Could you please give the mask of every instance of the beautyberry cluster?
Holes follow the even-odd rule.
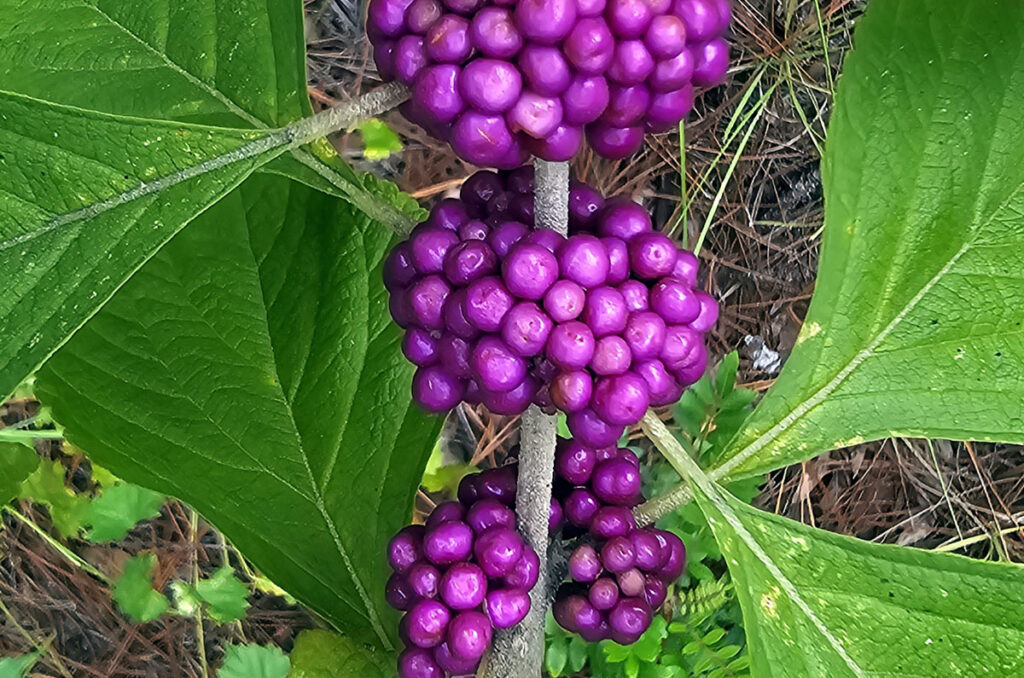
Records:
[[[412,97],[403,110],[407,118],[449,143],[460,156],[474,164],[510,169],[524,162],[529,153],[550,161],[569,161],[579,148],[585,131],[593,150],[604,157],[621,158],[638,151],[645,132],[661,133],[675,127],[693,106],[694,86],[712,86],[723,80],[728,64],[728,47],[723,38],[730,21],[729,0],[370,0],[367,26],[378,70],[384,80],[398,80],[412,87]]]
[[[393,573],[385,588],[389,605],[404,612],[399,633],[406,646],[397,663],[400,678],[439,678],[472,674],[492,641],[493,628],[506,629],[520,622],[530,610],[529,592],[538,581],[539,558],[517,533],[514,509],[517,479],[515,466],[508,466],[467,477],[460,488],[460,500],[438,504],[424,524],[405,527],[389,542],[388,557]]]
[[[485,404],[495,414],[520,414],[532,403],[565,412],[570,430],[581,443],[596,448],[614,445],[627,426],[639,421],[648,407],[672,403],[705,372],[707,360],[704,336],[718,317],[715,299],[697,289],[697,259],[692,253],[678,248],[668,236],[653,231],[650,216],[642,206],[624,198],[605,199],[591,187],[575,182],[570,189],[570,237],[542,229],[532,230],[533,174],[529,166],[509,172],[477,172],[464,183],[460,200],[448,199],[436,204],[429,218],[389,255],[384,272],[393,318],[406,331],[402,351],[418,368],[413,380],[413,398],[428,411],[444,412],[462,401]]]
[[[559,589],[553,610],[556,622],[592,643],[609,638],[621,644],[635,643],[649,626],[655,612],[665,601],[668,587],[682,574],[687,559],[683,542],[671,532],[637,527],[631,509],[643,500],[637,457],[630,450],[612,447],[596,450],[574,441],[560,440],[556,458],[556,489],[564,513],[563,534],[568,537],[577,536],[578,541],[568,560],[569,581]]]

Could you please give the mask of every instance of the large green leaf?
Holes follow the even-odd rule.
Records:
[[[725,557],[742,607],[754,676],[761,678],[865,678],[873,676],[920,678],[1024,675],[1024,569],[1020,565],[977,561],[955,555],[935,553],[891,545],[878,545],[818,530],[748,506],[711,481],[656,416],[647,415],[643,427],[682,476],[688,478]]]
[[[328,631],[314,629],[301,632],[290,655],[291,670],[287,678],[387,678],[394,673],[392,662],[345,637]]]
[[[39,465],[39,458],[31,447],[16,443],[0,442],[0,505],[5,504],[19,495],[21,483],[33,473]]]
[[[247,128],[281,127],[311,112],[306,90],[302,0],[142,0],[0,0],[0,87],[41,99],[116,114]],[[354,171],[340,160],[328,144],[297,150],[272,162],[273,170],[317,187],[343,196],[371,216],[401,231],[410,228],[410,206],[390,183]]]
[[[857,31],[854,50],[847,58],[828,135],[823,171],[826,228],[815,295],[796,346],[780,378],[731,445],[730,458],[711,475],[716,478],[754,475],[805,459],[832,448],[897,435],[1024,443],[1024,162],[1024,124],[1024,3],[1013,0],[940,1],[874,0]]]
[[[409,517],[412,498],[439,425],[410,406],[409,370],[399,351],[399,334],[389,320],[379,267],[392,238],[386,230],[340,201],[280,177],[255,176],[181,233],[48,363],[37,378],[37,391],[64,426],[68,438],[122,478],[185,499],[223,530],[272,580],[319,611],[356,639],[390,648],[396,623],[383,601],[384,543]]]
[[[157,249],[198,213],[232,189],[256,167],[281,152],[289,137],[278,132],[235,130],[129,119],[87,112],[0,92],[0,290],[0,398],[8,394],[76,329]]]

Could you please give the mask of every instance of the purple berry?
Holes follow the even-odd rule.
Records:
[[[613,287],[619,285],[627,281],[629,277],[629,261],[628,248],[625,242],[619,238],[611,237],[600,238],[609,256],[609,272],[605,283]]]
[[[397,74],[395,64],[395,57],[396,41],[381,41],[373,47],[373,59],[379,75],[382,80],[387,81],[394,80]]]
[[[610,610],[618,601],[620,592],[619,587],[615,580],[607,577],[602,577],[593,583],[588,592],[588,599],[592,606],[598,610],[603,611]]]
[[[577,14],[581,17],[593,17],[602,15],[606,7],[606,0],[577,0]]]
[[[587,127],[587,138],[592,148],[597,154],[610,159],[620,159],[625,158],[635,153],[641,148],[643,141],[643,128],[638,126],[628,127],[617,127],[604,124],[594,124]]]
[[[565,38],[576,23],[577,16],[575,0],[518,0],[515,9],[515,23],[525,37],[534,42],[544,44],[557,44]]]
[[[618,84],[628,86],[638,85],[654,72],[655,66],[655,61],[642,40],[627,40],[618,43],[606,74],[609,80]],[[612,124],[631,124],[629,123],[620,123],[606,115],[605,120]],[[613,92],[612,100],[616,99]]]
[[[427,559],[435,565],[446,566],[467,559],[472,552],[474,542],[472,529],[462,521],[450,521],[441,524],[426,532],[423,542],[423,550]]]
[[[567,38],[563,47],[566,55],[578,72],[588,75],[601,75],[611,64],[615,49],[615,39],[605,21],[601,18],[582,18],[575,26]]]
[[[475,608],[483,602],[487,592],[487,578],[481,569],[475,564],[464,562],[460,562],[451,566],[440,580],[439,588],[442,601],[453,610],[460,611]]]
[[[504,582],[507,587],[528,591],[532,590],[539,577],[539,559],[533,548],[525,548],[522,556],[516,563],[511,570],[504,578]]]
[[[695,61],[693,53],[689,49],[685,49],[676,56],[668,59],[659,60],[656,64],[653,72],[648,79],[647,83],[654,92],[667,92],[677,90],[688,85],[694,73]]]
[[[650,104],[651,96],[647,88],[642,85],[625,86],[621,85],[615,85],[610,88],[610,97],[608,107],[602,116],[601,122],[619,127],[624,127],[640,123]]]
[[[447,198],[435,203],[426,222],[427,226],[443,229],[454,232],[458,231],[459,227],[471,219],[463,201],[452,198]]]
[[[659,281],[651,288],[650,297],[650,305],[652,310],[663,318],[668,324],[687,324],[696,319],[700,313],[701,307],[700,300],[695,291],[681,281],[670,278],[666,278]]]
[[[432,123],[445,123],[453,121],[465,108],[465,103],[459,92],[460,70],[458,66],[447,64],[440,64],[424,68],[419,74],[413,88],[413,97],[421,110]]]
[[[665,531],[658,531],[654,534],[661,544],[663,554],[667,554],[661,567],[656,573],[665,583],[672,583],[681,576],[686,567],[686,549],[680,538],[673,533]]]
[[[484,391],[482,398],[482,402],[492,413],[511,416],[523,413],[536,398],[540,387],[539,381],[528,375],[520,385],[510,390],[500,392]]]
[[[443,14],[443,9],[440,3],[435,0],[413,0],[409,5],[405,12],[404,19],[406,27],[410,32],[421,36],[425,34],[429,29]]]
[[[625,373],[629,368],[632,361],[631,351],[625,340],[621,336],[612,335],[597,339],[594,356],[590,363],[591,370],[598,375],[616,375]]]
[[[481,534],[493,527],[515,528],[516,520],[515,514],[509,507],[495,499],[487,498],[478,501],[472,505],[466,513],[465,522],[470,525],[476,534]]]
[[[661,607],[664,603],[667,597],[667,586],[665,582],[657,577],[653,576],[646,577],[643,595],[644,600],[650,608],[655,610]]]
[[[567,413],[577,412],[587,407],[590,401],[593,390],[593,380],[588,372],[581,370],[559,373],[553,380],[550,387],[552,402],[561,410]]]
[[[418,598],[428,599],[437,597],[441,575],[437,568],[426,562],[421,561],[413,565],[406,574],[406,579],[410,587]]]
[[[460,188],[460,199],[469,209],[473,209],[481,218],[484,214],[482,209],[495,194],[504,190],[504,183],[496,173],[489,171],[479,171],[467,178]]]
[[[598,214],[604,205],[604,199],[598,191],[581,182],[575,181],[570,183],[569,210],[570,229],[583,230],[592,230]],[[606,249],[610,250],[606,242]],[[568,106],[566,112],[568,116]]]
[[[563,502],[563,506],[566,518],[572,524],[582,528],[588,528],[600,506],[598,499],[589,490],[578,488],[572,491]]]
[[[499,59],[508,59],[516,55],[523,46],[524,41],[513,21],[508,9],[497,7],[486,7],[478,12],[472,20],[469,33],[471,42],[479,51],[488,56]]]
[[[646,583],[646,578],[638,568],[634,567],[618,574],[617,581],[620,589],[623,595],[631,597],[643,597]]]
[[[418,368],[413,377],[412,386],[413,399],[424,409],[433,413],[441,413],[449,411],[461,401],[465,390],[465,383],[439,365]]]
[[[673,270],[677,256],[677,250],[671,239],[664,234],[651,232],[639,235],[629,242],[631,267],[636,276],[646,279],[654,279],[668,276]]]
[[[418,275],[412,257],[412,250],[410,242],[403,242],[393,248],[383,266],[383,276],[386,289],[392,292],[405,287],[414,281]]]
[[[531,605],[530,597],[525,590],[518,588],[506,588],[492,591],[486,596],[485,610],[494,628],[504,629],[512,627],[522,621],[529,612]]]
[[[574,485],[583,485],[588,482],[596,464],[596,455],[594,450],[584,446],[575,441],[560,438],[555,459],[555,472],[557,476]]]
[[[578,582],[587,583],[595,581],[602,571],[602,562],[595,548],[589,544],[584,543],[577,547],[570,556],[568,562],[568,571],[571,578]]]
[[[715,0],[675,0],[672,12],[683,21],[687,30],[687,38],[690,43],[702,43],[714,37],[718,33],[720,17]]]
[[[465,66],[459,81],[461,95],[470,106],[484,113],[500,113],[509,109],[518,99],[522,91],[522,75],[511,63],[495,59],[475,59]]]
[[[559,532],[561,529],[565,520],[564,513],[561,502],[557,498],[552,497],[551,502],[551,506],[549,514],[549,534],[553,535]]]
[[[571,160],[579,150],[582,142],[583,132],[579,126],[559,124],[549,136],[543,139],[537,139],[530,137],[525,139],[526,146],[534,155],[543,159],[554,162],[563,162]]]
[[[468,660],[476,660],[483,656],[491,643],[492,635],[492,627],[486,616],[480,612],[471,610],[458,613],[450,622],[447,635],[447,643],[452,654],[457,657]]]
[[[513,130],[523,132],[535,138],[544,138],[553,132],[563,120],[563,110],[561,100],[557,98],[547,97],[531,91],[527,90],[522,92],[518,100],[507,114],[507,120]]]
[[[522,540],[516,532],[507,528],[497,527],[489,530],[478,537],[474,546],[473,552],[477,562],[481,568],[489,577],[498,578],[509,574],[522,556],[525,546]]]
[[[427,55],[423,38],[416,35],[406,35],[397,41],[394,48],[394,70],[396,79],[407,85],[413,85],[419,72],[430,63]]]
[[[511,390],[523,383],[527,373],[527,366],[523,359],[499,338],[492,336],[485,336],[476,343],[469,363],[480,386],[489,391],[502,392]]]
[[[590,407],[567,414],[567,424],[572,435],[583,444],[597,448],[605,447],[615,444],[624,432],[624,426],[610,424],[598,416]]]
[[[396,572],[388,579],[385,589],[385,596],[387,604],[396,610],[403,611],[408,610],[414,603],[417,599],[417,595],[409,585],[404,575]]]
[[[643,379],[647,386],[650,405],[656,407],[670,404],[676,402],[682,396],[682,391],[675,379],[667,370],[662,362],[657,359],[647,361],[636,364],[632,367],[632,371]]]
[[[504,221],[494,228],[493,228],[487,239],[487,243],[491,246],[499,258],[504,258],[515,244],[527,235],[530,231],[528,227],[522,223],[514,221]]]
[[[576,319],[582,313],[586,300],[586,294],[580,286],[572,281],[563,279],[554,283],[544,296],[543,304],[545,309],[555,322],[562,323]]]
[[[496,273],[498,266],[498,257],[489,246],[481,240],[468,240],[460,243],[448,250],[443,267],[446,278],[454,285],[467,285],[475,280]]]
[[[515,464],[487,470],[477,475],[478,498],[482,499],[491,498],[499,501],[510,507],[514,506],[516,497],[518,468]]]
[[[553,326],[552,320],[534,303],[524,301],[513,307],[506,316],[501,331],[502,338],[512,351],[521,356],[530,357],[539,354],[543,349]]]
[[[594,334],[588,325],[578,321],[570,321],[556,326],[550,333],[546,347],[546,354],[548,359],[557,366],[568,371],[579,369],[587,365],[593,356],[595,348],[595,341]]]
[[[599,235],[604,236],[616,237],[628,243],[637,236],[651,232],[652,224],[650,216],[643,206],[625,197],[608,198],[599,217],[598,228]]]
[[[613,537],[606,542],[602,548],[600,556],[605,569],[616,574],[624,572],[635,566],[635,551],[631,540],[627,537]]]
[[[445,672],[438,664],[429,650],[417,647],[406,648],[399,656],[398,663],[398,672],[399,678],[445,678]]]
[[[516,143],[504,118],[499,115],[481,113],[474,110],[468,110],[459,116],[452,128],[451,141],[452,147],[461,157],[475,164],[488,165],[500,165]]]
[[[673,373],[674,376],[681,386],[689,386],[695,383],[702,377],[706,370],[707,366],[707,351],[702,341],[697,344],[693,353],[685,363],[677,367]]]
[[[667,328],[665,320],[657,313],[649,311],[636,311],[629,314],[623,334],[624,339],[630,350],[633,360],[638,362],[650,360],[659,357],[666,341]]]
[[[652,13],[647,0],[609,0],[605,13],[612,30],[619,39],[633,39],[640,38],[647,29],[652,19]]]
[[[479,8],[483,0],[443,0],[446,7],[453,12],[464,15],[471,15]]]
[[[453,654],[447,642],[445,642],[433,649],[434,659],[441,668],[448,673],[457,676],[473,675],[479,666],[479,659],[466,660]]]
[[[670,276],[682,281],[691,287],[696,288],[699,263],[697,257],[691,252],[680,248],[677,252],[677,259]]]
[[[471,506],[480,499],[481,474],[470,474],[463,477],[459,484],[457,491],[457,496],[460,503],[465,507]]]
[[[712,296],[700,291],[696,292],[700,306],[700,311],[697,317],[690,322],[691,328],[699,332],[708,332],[715,324],[719,315],[719,306]]]
[[[657,59],[670,59],[681,53],[685,47],[687,36],[685,23],[678,17],[670,13],[654,17],[644,36],[644,42],[651,55]]]
[[[639,311],[644,311],[648,309],[649,301],[649,290],[645,284],[637,280],[628,280],[617,287],[625,300],[627,308],[631,313]],[[629,322],[627,319],[627,328]]]
[[[623,296],[613,287],[599,287],[588,292],[582,319],[592,331],[595,337],[601,337],[622,332],[625,328],[628,315]]]
[[[426,522],[425,528],[429,530],[445,522],[455,521],[459,521],[463,520],[465,513],[465,509],[459,502],[453,501],[447,501],[439,504],[432,510]]]
[[[637,567],[647,572],[656,572],[662,567],[668,554],[663,549],[657,537],[650,530],[634,530],[629,535],[635,550]]]
[[[418,272],[422,275],[433,274],[442,272],[446,254],[459,243],[458,235],[450,230],[428,226],[424,228],[417,228],[409,241],[412,261]]]
[[[409,361],[418,366],[426,366],[436,362],[439,355],[438,340],[425,330],[418,328],[410,328],[404,335],[402,343],[402,352]]]
[[[521,298],[537,300],[542,298],[559,276],[559,263],[555,256],[544,247],[526,242],[521,242],[512,248],[502,263],[502,276],[508,291]]]
[[[586,288],[596,287],[603,284],[607,278],[610,263],[607,252],[602,242],[597,237],[587,234],[578,234],[570,237],[559,254],[559,267],[563,279],[571,280]]]
[[[555,47],[531,44],[526,46],[520,53],[518,59],[518,66],[531,91],[544,96],[557,96],[563,93],[568,87],[572,80],[572,74],[569,65],[559,49]]]
[[[524,195],[533,194],[535,187],[535,171],[532,165],[525,165],[516,168],[504,174],[507,188],[514,193]]]
[[[467,291],[463,287],[451,293],[446,300],[442,312],[444,326],[448,331],[464,340],[471,340],[480,334],[480,330],[468,320],[465,314]],[[440,349],[445,350],[443,340]],[[459,376],[469,376],[460,374]]]
[[[596,537],[603,539],[630,535],[637,527],[631,511],[623,506],[602,506],[595,515],[590,525],[590,532]],[[655,547],[657,543],[655,539]]]
[[[584,597],[579,595],[570,595],[562,597],[561,595],[557,597],[552,609],[553,615],[557,623],[569,632],[578,632],[579,628],[577,621],[580,611],[586,606],[594,609]]]
[[[717,85],[724,81],[728,69],[729,49],[728,45],[723,39],[714,39],[699,47],[696,51],[694,70],[692,78],[695,85],[705,87]]]
[[[378,36],[397,37],[402,34],[405,24],[405,13],[412,0],[374,0],[368,6],[368,27],[370,31]]]
[[[641,480],[639,471],[635,465],[621,458],[613,458],[601,462],[597,464],[591,479],[591,488],[598,499],[604,503],[619,506],[631,506],[636,504],[638,499],[641,495]]]
[[[606,78],[599,76],[588,76],[578,75],[569,86],[562,98],[563,102],[563,121],[571,125],[582,125],[596,121],[603,113],[609,102],[609,88]]]
[[[513,297],[498,277],[485,277],[470,284],[466,289],[466,298],[464,312],[467,319],[479,329],[485,332],[495,332],[500,330],[503,319],[514,303]]]
[[[652,618],[652,613],[644,601],[638,598],[624,598],[617,603],[608,614],[608,623],[611,633],[611,637],[615,642],[625,645],[634,643],[640,638],[650,625]]]
[[[451,612],[446,606],[435,600],[428,600],[417,602],[406,614],[402,620],[403,637],[410,643],[421,648],[431,648],[440,644],[444,639],[451,620]]]
[[[425,49],[431,60],[436,63],[450,63],[455,64],[462,63],[469,55],[472,49],[469,37],[469,23],[465,18],[452,14],[445,14],[433,24],[426,34]]]
[[[694,363],[703,348],[702,335],[688,326],[684,325],[672,325],[667,328],[665,344],[659,356],[666,369],[673,372]]]
[[[557,255],[566,241],[565,237],[553,230],[545,228],[538,228],[531,231],[523,240],[523,242],[542,247],[553,255]]]

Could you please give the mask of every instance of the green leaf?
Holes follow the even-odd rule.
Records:
[[[856,33],[855,48],[845,62],[824,156],[825,232],[815,294],[797,344],[777,382],[730,446],[730,458],[711,475],[714,479],[752,475],[797,462],[833,448],[891,436],[914,436],[1024,443],[1024,319],[1019,311],[1024,305],[1024,129],[1014,112],[1024,109],[1024,4],[1010,0],[980,0],[965,3],[880,0],[871,4]]]
[[[240,182],[252,169],[277,154],[291,138],[285,134],[202,127],[119,118],[52,105],[0,91],[0,290],[0,315],[5,321],[0,332],[0,398],[8,394],[106,301],[120,285],[184,224]]]
[[[392,154],[400,152],[403,148],[400,138],[385,122],[375,118],[371,118],[360,123],[358,127],[364,142],[364,150],[363,154],[367,159],[376,160],[387,158]]]
[[[0,658],[0,678],[22,678],[27,675],[29,670],[36,664],[40,656],[38,652],[16,657]]]
[[[165,497],[159,494],[131,484],[120,483],[105,489],[101,495],[92,499],[84,515],[83,524],[91,528],[86,534],[86,538],[97,543],[121,540],[138,522],[158,516]]]
[[[146,554],[133,557],[127,562],[123,574],[115,585],[113,597],[121,609],[136,622],[143,623],[155,620],[168,610],[169,602],[164,595],[153,589],[152,579],[157,560],[154,554]]]
[[[398,619],[384,602],[385,543],[410,517],[413,498],[441,422],[411,406],[410,371],[399,350],[399,332],[390,321],[379,267],[393,239],[387,231],[342,202],[280,177],[256,176],[182,232],[39,372],[36,390],[66,428],[67,438],[121,478],[185,500],[213,522],[273,581],[329,619],[356,640],[391,649]]]
[[[65,468],[59,461],[41,461],[35,471],[21,485],[19,497],[47,506],[52,522],[62,537],[74,537],[83,526],[85,517],[91,500],[86,496],[77,494],[65,485]]]
[[[14,443],[0,443],[0,505],[6,504],[12,499],[19,495],[22,483],[41,464],[33,448],[26,445]]]
[[[322,630],[306,630],[299,635],[291,655],[291,671],[287,678],[388,678],[394,673],[393,662],[344,636]]]
[[[248,605],[249,588],[236,577],[233,568],[226,566],[217,571],[214,575],[207,579],[199,580],[194,589],[196,596],[205,603],[205,610],[211,619],[220,623],[227,623],[244,619]]]
[[[246,645],[227,645],[223,663],[217,674],[217,678],[285,678],[289,675],[290,663],[289,659],[279,648],[272,646]]]
[[[228,4],[212,0],[170,0],[158,3],[127,3],[122,0],[42,0],[30,3],[23,0],[0,0],[0,82],[5,90],[92,110],[135,117],[193,122],[229,127],[267,129],[284,125],[311,113],[306,89],[303,5],[297,0],[240,0]],[[266,168],[350,200],[365,212],[394,227],[410,229],[406,200],[393,185],[368,174],[357,173],[340,161],[329,142],[299,148],[273,162]],[[59,45],[61,49],[39,50],[39,44]]]
[[[1024,673],[1024,621],[1018,612],[1024,605],[1024,568],[1014,564],[988,562],[890,545],[878,545],[818,530],[745,505],[709,479],[655,416],[646,416],[644,427],[672,464],[690,480],[698,503],[705,512],[728,564],[741,606],[754,676],[773,677],[784,666],[787,678],[895,676],[956,678],[983,675],[1015,676]]]

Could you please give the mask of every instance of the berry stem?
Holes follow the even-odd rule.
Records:
[[[520,678],[541,676],[545,644],[544,636],[546,615],[550,602],[548,587],[548,528],[557,432],[557,417],[543,413],[536,405],[531,405],[521,418],[520,448],[517,502],[517,519],[519,528],[525,540],[536,552],[540,561],[538,582],[531,592],[531,609],[526,618],[512,629],[495,633],[493,649],[485,659],[478,675],[484,678]],[[548,228],[566,236],[568,228],[569,184],[569,163],[538,160],[535,164],[535,219],[537,228]]]

